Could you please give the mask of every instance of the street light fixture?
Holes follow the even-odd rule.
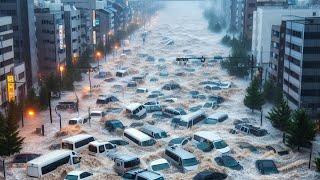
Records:
[[[98,62],[98,70],[100,73],[100,66],[99,62],[101,58],[101,52],[97,51],[96,54],[96,58]]]

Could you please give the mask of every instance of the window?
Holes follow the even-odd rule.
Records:
[[[140,159],[138,158],[135,159],[130,161],[124,162],[124,168],[128,168],[136,166],[140,164]]]
[[[87,172],[82,172],[84,173],[80,174],[80,179],[83,179],[92,175],[91,173]]]
[[[88,144],[93,141],[95,140],[93,139],[95,138],[91,137],[87,139],[85,139],[83,140],[75,143],[75,148],[79,148]]]
[[[101,153],[105,152],[105,149],[103,145],[101,146],[99,146],[99,153]]]
[[[111,144],[106,144],[105,147],[107,149],[113,149],[115,147]]]
[[[12,46],[7,46],[9,47],[0,48],[0,55],[3,54],[8,53],[6,52],[11,52],[12,50]]]
[[[309,76],[306,75],[302,76],[302,82],[307,82],[305,83],[311,82],[312,84],[312,82],[316,83],[320,82],[320,76]]]
[[[64,158],[56,161],[45,166],[41,168],[42,174],[46,174],[54,170],[58,167],[65,164],[69,163],[70,157],[71,156],[68,156]]]
[[[320,54],[319,48],[320,48],[320,47],[308,47],[304,47],[303,52],[305,54]]]
[[[136,139],[130,136],[129,134],[125,133],[124,134],[125,138],[126,137],[135,143],[139,145],[140,145],[140,142]]]
[[[300,60],[297,59],[291,56],[287,56],[286,54],[286,57],[289,61],[290,62],[300,67]]]

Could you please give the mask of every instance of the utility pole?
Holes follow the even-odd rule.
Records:
[[[50,119],[51,125],[52,123],[52,114],[51,101],[51,91],[49,91],[48,98],[49,111]]]

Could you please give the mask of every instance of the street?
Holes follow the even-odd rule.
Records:
[[[120,139],[122,135],[117,133],[110,133],[104,130],[104,120],[119,119],[127,128],[134,122],[151,122],[168,133],[171,136],[163,140],[157,140],[157,144],[151,147],[138,147],[132,143],[126,146],[117,147],[117,152],[137,155],[142,161],[142,166],[147,167],[149,161],[162,157],[167,142],[174,137],[191,136],[198,131],[213,131],[221,137],[230,147],[231,153],[244,168],[240,171],[228,169],[217,165],[213,159],[220,154],[216,151],[203,152],[191,146],[191,142],[187,147],[197,158],[200,162],[199,169],[185,174],[179,173],[174,167],[163,173],[167,179],[190,179],[199,172],[205,169],[214,169],[227,173],[230,179],[259,179],[263,178],[270,179],[274,178],[283,179],[311,179],[315,178],[314,172],[307,169],[308,159],[305,154],[291,153],[287,156],[279,156],[266,150],[264,146],[282,142],[282,133],[271,126],[270,122],[263,117],[264,121],[262,128],[267,129],[269,134],[263,137],[241,134],[230,134],[229,130],[234,127],[234,121],[247,117],[254,126],[260,126],[260,113],[251,111],[243,105],[244,93],[250,81],[229,76],[220,66],[217,62],[212,64],[199,62],[192,62],[185,64],[176,64],[176,58],[194,56],[199,57],[228,56],[231,49],[219,43],[224,34],[210,32],[207,28],[207,23],[202,14],[203,10],[197,2],[183,1],[185,2],[168,2],[166,7],[158,12],[145,27],[132,34],[129,40],[130,44],[127,48],[131,49],[132,55],[122,55],[123,47],[119,48],[114,58],[112,53],[99,62],[101,71],[110,72],[115,81],[109,82],[94,77],[98,72],[92,72],[92,90],[90,94],[88,74],[83,74],[83,81],[76,83],[74,92],[64,92],[61,99],[51,101],[53,108],[61,101],[76,100],[75,92],[79,97],[79,117],[87,116],[89,111],[117,108],[123,108],[120,113],[109,113],[100,121],[91,120],[90,124],[85,124],[78,126],[68,126],[68,120],[78,116],[78,112],[60,111],[63,131],[67,136],[59,132],[59,116],[52,110],[54,123],[50,124],[49,111],[44,111],[32,118],[25,118],[24,127],[19,130],[25,140],[22,152],[45,153],[50,151],[49,146],[60,143],[62,138],[79,133],[88,133],[100,140]],[[198,91],[205,96],[216,95],[223,97],[225,101],[216,109],[203,109],[207,115],[217,112],[223,112],[228,114],[228,120],[215,124],[208,124],[200,123],[189,129],[176,128],[171,127],[171,119],[155,120],[150,112],[144,120],[133,120],[125,116],[125,109],[128,104],[137,102],[143,104],[151,100],[146,97],[153,91],[160,91],[168,98],[175,98],[175,102],[165,102],[162,98],[156,99],[162,105],[175,108],[182,108],[186,111],[193,107],[204,104],[208,100],[190,98],[190,91]],[[97,179],[103,179],[107,177],[116,179],[120,176],[108,176],[114,174],[112,161],[106,157],[101,158],[88,155],[87,150],[81,152],[82,160],[80,169],[90,171],[97,175]],[[261,176],[254,165],[257,159],[271,159],[276,160],[280,173],[272,176]],[[220,90],[207,90],[198,83],[210,80],[218,80],[222,82],[231,82],[231,87]],[[149,93],[136,93],[136,88],[126,87],[133,77],[145,75],[144,83],[138,83],[138,88],[147,88]],[[106,105],[97,105],[96,101],[99,95],[111,95],[115,96],[121,101]],[[26,170],[22,168],[13,168],[8,170],[9,179],[26,179]],[[166,91],[161,89],[164,85],[173,82],[179,84],[182,90]],[[45,176],[51,179],[59,179],[59,174],[63,172],[65,166]],[[239,147],[239,143],[245,143],[253,146],[258,150],[253,152],[248,149]],[[115,77],[118,69],[126,69],[129,75],[122,77]],[[45,127],[44,136],[33,133],[37,128],[41,128],[42,123]],[[146,33],[144,43],[142,33]],[[270,107],[266,105],[265,113]],[[149,81],[153,78],[158,81]],[[165,61],[159,61],[162,57]],[[164,72],[168,74],[162,76]]]

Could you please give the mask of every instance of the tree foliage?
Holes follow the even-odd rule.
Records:
[[[262,94],[259,89],[260,85],[259,85],[260,83],[258,77],[255,77],[251,83],[250,82],[250,86],[246,89],[246,94],[244,100],[244,104],[253,111],[256,110],[261,110],[262,106],[265,102]]]
[[[288,128],[291,116],[291,111],[286,101],[282,99],[281,103],[274,107],[272,109],[265,118],[269,119],[274,127],[283,131],[286,131]]]
[[[24,140],[24,138],[20,137],[18,127],[19,129],[18,122],[18,121],[21,115],[18,105],[14,102],[8,102],[7,116],[5,118],[1,113],[0,118],[0,156],[9,156],[18,152],[22,149],[22,145]]]
[[[315,158],[315,162],[317,171],[320,172],[320,153],[318,153],[318,157]]]
[[[282,89],[276,85],[274,81],[269,79],[265,82],[263,87],[264,91],[264,96],[265,100],[276,105],[280,104],[281,103],[283,98]]]
[[[294,112],[290,121],[288,130],[287,131],[289,135],[288,138],[288,144],[292,147],[298,147],[299,151],[300,147],[304,147],[308,146],[308,143],[314,139],[316,131],[315,128],[315,123],[314,123],[303,109],[299,109]]]

